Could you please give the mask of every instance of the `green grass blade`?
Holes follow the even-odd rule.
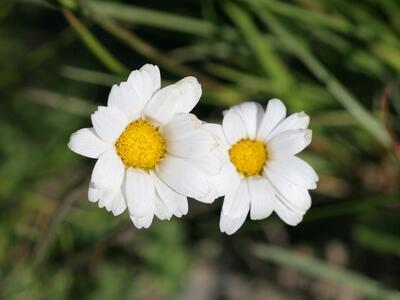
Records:
[[[280,88],[285,89],[290,85],[291,77],[285,66],[281,61],[272,48],[261,35],[253,21],[251,16],[244,10],[238,6],[230,2],[223,5],[226,12],[237,27],[252,50],[262,69],[265,74],[271,76],[273,80],[276,80],[275,84],[278,84]]]
[[[113,2],[101,1],[88,1],[83,4],[90,9],[94,13],[101,16],[127,22],[155,27],[202,36],[209,36],[213,34],[217,31],[217,27],[213,24],[206,21],[193,18],[145,8]]]
[[[314,10],[306,9],[300,6],[287,3],[283,1],[269,0],[260,0],[259,3],[261,3],[267,7],[272,11],[283,16],[292,18],[297,19],[297,21],[309,23],[319,27],[324,27],[332,29],[337,31],[346,33],[353,30],[353,25],[346,19],[340,15],[336,15],[328,14],[318,11]]]
[[[260,18],[275,34],[281,38],[282,42],[286,43],[288,48],[290,48],[293,54],[313,73],[316,78],[325,84],[327,88],[337,100],[340,103],[346,108],[352,116],[379,141],[388,148],[393,144],[388,133],[382,124],[360,104],[354,96],[326,69],[324,65],[317,60],[303,43],[299,42],[269,11],[259,6],[257,1],[251,0],[244,0],[248,3],[250,3],[254,11]]]
[[[102,72],[90,70],[85,69],[71,66],[65,66],[61,68],[60,72],[63,77],[81,82],[93,84],[103,86],[110,87],[114,84],[121,82],[125,80],[122,76],[114,75]]]
[[[94,35],[90,32],[86,26],[82,23],[68,10],[63,10],[64,14],[66,18],[70,24],[75,30],[86,45],[99,60],[111,71],[117,74],[124,75],[128,74],[128,70],[106,49]]]
[[[391,300],[400,299],[400,292],[388,289],[387,289],[378,282],[353,271],[347,270],[335,265],[329,264],[319,259],[294,252],[281,247],[269,245],[256,245],[253,249],[255,256],[263,260],[285,266],[296,270],[319,279],[327,280],[335,283],[339,285],[351,288],[363,296],[370,299],[380,299]]]
[[[327,91],[320,87],[315,85],[304,83],[300,86],[292,85],[290,89],[289,88],[283,91],[270,79],[257,76],[253,74],[246,73],[224,65],[210,63],[205,65],[208,72],[216,76],[234,83],[244,91],[253,93],[254,94],[260,92],[269,96],[280,97],[285,97],[285,101],[292,102],[292,105],[300,99],[304,99],[308,101],[308,104],[318,102],[320,105],[330,101],[331,96]],[[304,104],[301,108],[304,109]]]
[[[216,76],[232,82],[238,85],[251,90],[274,94],[275,93],[279,93],[272,81],[268,79],[258,77],[251,74],[247,74],[224,65],[214,64],[211,63],[206,65],[206,68],[208,72]]]
[[[389,44],[379,43],[375,44],[374,44],[370,46],[372,53],[373,53],[388,65],[397,70],[398,73],[400,73],[400,52],[397,47],[395,47]]]
[[[22,91],[22,96],[34,103],[44,106],[67,112],[79,116],[86,117],[95,111],[96,105],[92,104],[88,101],[80,98],[66,95],[56,92],[42,89],[34,88],[27,88]]]
[[[202,84],[213,90],[216,90],[220,88],[220,84],[205,74],[194,69],[189,66],[180,63],[151,45],[134,33],[126,29],[115,22],[106,18],[96,16],[95,21],[104,29],[127,45],[133,50],[138,53],[165,67],[173,73],[180,75],[189,76],[189,75],[197,77]]]

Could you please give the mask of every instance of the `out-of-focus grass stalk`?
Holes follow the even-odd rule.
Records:
[[[173,59],[173,58],[163,53],[132,32],[119,25],[113,21],[101,15],[97,16],[94,11],[91,11],[92,6],[84,6],[90,2],[84,2],[82,8],[89,11],[89,16],[104,29],[117,38],[126,44],[135,51],[170,70],[171,72],[181,76],[195,75],[206,89],[204,93],[211,98],[215,100],[214,104],[223,105],[231,105],[243,100],[243,94],[233,87],[222,85],[217,81],[211,78],[205,74],[198,71]],[[94,1],[90,1],[91,4]]]
[[[263,78],[237,70],[227,66],[213,63],[205,64],[208,72],[216,76],[232,82],[244,89],[253,91],[266,93],[274,95],[282,95],[289,94],[289,88],[287,91],[283,91],[271,80]],[[301,88],[294,88],[292,85],[292,89],[296,90],[296,98],[302,97],[305,99],[316,99],[320,101],[329,99],[332,96],[323,89],[317,86],[313,85],[302,84]]]
[[[364,57],[364,61],[362,64],[367,66],[373,64],[377,66],[377,61],[382,65],[385,64],[399,72],[400,68],[399,59],[400,61],[400,51],[396,50],[400,48],[400,42],[398,38],[398,34],[384,22],[373,14],[374,10],[370,11],[365,9],[363,5],[359,3],[349,3],[349,1],[343,0],[334,1],[335,8],[342,10],[344,14],[348,14],[348,18],[354,25],[354,29],[348,33],[367,43],[366,51],[361,52]],[[381,71],[378,76],[382,78],[382,76],[386,76],[387,71],[383,72]],[[389,3],[390,0],[386,1],[383,1],[381,6],[385,6],[384,3]],[[393,5],[389,5],[389,7],[394,7]],[[394,12],[398,12],[396,8]]]
[[[394,28],[398,31],[400,31],[400,20],[398,17],[398,13],[399,7],[400,9],[399,2],[396,0],[389,0],[385,1],[381,1],[377,2],[377,3],[384,11],[390,20]]]
[[[78,20],[70,10],[64,9],[63,13],[65,17],[69,23],[76,31],[82,40],[86,45],[99,60],[111,71],[117,74],[124,75],[128,74],[128,69],[113,56],[98,40],[88,29],[85,25]]]
[[[324,65],[315,58],[303,43],[297,40],[265,7],[259,5],[259,2],[254,0],[242,0],[245,2],[250,4],[253,10],[260,18],[275,34],[281,38],[282,42],[286,43],[288,48],[290,48],[292,52],[314,75],[318,79],[324,83],[328,89],[335,97],[359,122],[363,126],[379,141],[386,147],[389,148],[393,145],[390,136],[381,123],[379,123],[375,117],[369,113],[345,87],[326,69]]]
[[[109,87],[117,83],[121,82],[125,80],[122,76],[114,75],[97,71],[89,70],[81,68],[70,66],[63,66],[60,71],[61,75],[67,78],[78,81],[88,83]]]
[[[87,117],[96,109],[96,105],[92,104],[88,101],[80,98],[72,97],[62,94],[46,90],[34,88],[28,88],[22,91],[22,96],[24,96],[31,101],[44,106],[50,107],[68,112],[81,116]]]
[[[173,14],[165,12],[128,5],[114,2],[100,1],[87,1],[83,4],[96,14],[105,17],[110,17],[114,19],[140,24],[160,27],[164,29],[169,29],[177,32],[181,32],[203,36],[209,36],[215,33],[217,29],[215,25],[207,21]]]
[[[314,26],[325,27],[338,31],[345,33],[349,32],[353,29],[353,25],[347,20],[340,15],[336,15],[328,14],[314,10],[312,10],[288,3],[283,1],[269,0],[257,0],[267,6],[272,11],[279,14],[289,17],[295,18],[302,22],[313,24]]]
[[[181,76],[186,76],[191,75],[197,77],[201,83],[206,89],[205,94],[213,98],[217,102],[213,104],[224,105],[231,105],[243,100],[243,94],[238,91],[237,89],[222,85],[217,81],[203,73],[189,67],[176,61],[171,57],[161,52],[157,49],[132,32],[124,28],[111,20],[104,17],[98,17],[94,16],[94,20],[107,31],[128,45],[132,49],[145,57],[147,57],[163,66],[171,72]]]
[[[60,74],[64,77],[78,82],[82,82],[97,85],[108,87],[112,86],[112,85],[123,81],[126,79],[122,76],[114,75],[107,73],[77,67],[69,66],[63,66],[60,70]],[[169,85],[174,83],[166,80],[162,80],[162,85]]]
[[[399,299],[400,293],[396,291],[385,288],[378,282],[357,273],[323,261],[319,259],[301,254],[281,247],[269,245],[262,245],[261,244],[253,246],[253,252],[255,256],[263,260],[285,266],[296,270],[319,279],[331,281],[341,286],[349,287],[363,296],[370,299],[391,300]]]
[[[340,0],[329,3],[327,6],[332,6],[333,10],[338,12],[342,11],[344,13],[334,15],[322,12],[315,9],[306,8],[293,4],[289,4],[281,1],[273,0],[256,0],[261,5],[267,7],[271,11],[280,15],[313,25],[320,29],[321,26],[341,33],[351,35],[367,42],[377,39],[386,42],[393,43],[399,45],[399,43],[395,33],[377,18],[371,15],[363,6],[358,3],[354,3],[344,0]],[[382,1],[383,4],[391,1],[389,1]],[[349,18],[343,17],[348,14]],[[368,23],[368,27],[363,25]]]
[[[376,76],[382,76],[382,61],[390,66],[400,70],[399,62],[400,52],[397,50],[400,46],[399,42],[395,34],[384,24],[377,19],[369,14],[361,7],[359,9],[355,8],[356,4],[349,6],[348,2],[335,2],[343,11],[355,11],[349,16],[359,23],[354,24],[340,15],[333,15],[315,10],[306,9],[300,6],[279,1],[273,0],[260,0],[259,3],[261,3],[271,11],[285,17],[291,18],[298,22],[304,22],[304,26],[313,34],[317,35],[319,39],[341,52],[345,51],[348,56],[348,44],[344,38],[334,33],[336,31],[348,35],[354,36],[364,41],[370,45],[364,49],[359,49],[357,55],[363,57],[359,59],[355,58],[358,64],[364,66],[364,69],[376,73],[380,73]],[[315,27],[319,27],[317,31],[313,31]],[[368,23],[368,27],[362,25]],[[384,1],[385,4],[390,1]],[[326,29],[320,28],[325,26]]]
[[[207,41],[176,48],[170,51],[169,52],[169,56],[173,57],[176,61],[181,63],[197,61],[198,60],[204,60],[208,59],[217,58],[223,59],[228,58],[231,54],[233,49],[232,49],[231,45],[223,41],[216,42],[211,44]]]
[[[391,44],[399,46],[400,44],[397,35],[386,24],[379,20],[375,15],[371,15],[372,11],[366,10],[361,2],[350,3],[349,1],[345,0],[338,0],[340,1],[335,1],[334,5],[344,12],[354,24],[354,29],[349,32],[355,36],[368,42],[372,40],[379,40],[389,44]],[[366,23],[369,26],[365,26]]]
[[[92,1],[82,1],[81,5],[85,10],[89,10],[97,16],[136,25],[143,25],[163,30],[170,30],[179,33],[181,32],[197,36],[208,38],[212,38],[216,36],[220,37],[224,41],[239,41],[240,37],[235,28],[225,25],[214,24],[210,21],[171,13],[162,12],[162,11],[109,1]],[[272,46],[274,41],[270,39],[271,37],[264,34],[262,35]]]
[[[226,66],[217,64],[210,63],[205,65],[208,72],[216,76],[235,83],[248,89],[257,91],[261,91],[273,94],[278,92],[278,91],[272,80],[268,79],[263,79],[255,76],[251,74],[247,74]]]
[[[400,257],[400,239],[396,236],[380,230],[373,229],[363,225],[359,225],[354,228],[352,233],[354,240],[364,246],[382,253],[389,254],[394,254]]]
[[[377,44],[373,44],[370,48],[373,53],[380,58],[389,65],[396,69],[399,73],[400,71],[400,52],[397,47],[390,45],[382,43],[378,43]]]
[[[129,46],[134,50],[144,56],[149,58],[154,61],[159,63],[175,74],[187,76],[188,75],[192,75],[197,77],[201,82],[207,86],[212,89],[217,89],[219,84],[217,82],[203,74],[187,66],[174,61],[171,57],[167,56],[132,32],[120,26],[114,22],[103,17],[94,17],[95,21],[102,27],[107,31],[125,43]]]
[[[276,86],[277,84],[282,90],[286,90],[292,80],[290,74],[278,56],[277,56],[272,48],[261,35],[253,21],[251,16],[238,6],[232,2],[228,2],[223,6],[226,12],[241,32],[244,38],[249,45],[258,61],[265,75],[271,76]]]

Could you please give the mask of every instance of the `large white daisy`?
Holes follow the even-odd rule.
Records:
[[[225,154],[225,163],[222,168],[223,172],[213,177],[221,192],[225,194],[220,220],[220,230],[228,234],[233,234],[242,226],[249,212],[252,220],[266,219],[273,211],[287,224],[294,226],[301,222],[304,214],[311,207],[311,199],[308,190],[315,189],[318,176],[310,165],[295,155],[304,149],[311,141],[311,130],[307,129],[309,122],[309,117],[303,112],[293,114],[286,118],[286,109],[283,103],[276,98],[268,102],[266,111],[256,102],[247,102],[233,107],[225,113],[222,126],[223,134],[220,138],[225,140],[225,144],[221,145],[222,150]]]
[[[214,199],[209,195],[214,193],[207,176],[211,174],[217,175],[223,163],[213,153],[219,141],[195,115],[189,113],[198,102],[202,92],[200,84],[194,77],[187,77],[176,83],[160,89],[160,73],[158,67],[148,64],[131,73],[127,81],[112,87],[106,107],[100,106],[91,117],[93,127],[81,129],[72,134],[68,145],[71,150],[83,156],[98,159],[94,167],[89,188],[88,197],[91,202],[98,202],[99,207],[104,207],[115,215],[119,215],[127,208],[134,225],[139,228],[148,228],[152,222],[154,214],[160,219],[170,219],[172,215],[180,217],[188,212],[187,196],[209,203]]]

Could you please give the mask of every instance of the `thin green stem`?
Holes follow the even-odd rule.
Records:
[[[128,73],[128,69],[113,56],[100,42],[88,29],[84,24],[80,22],[70,10],[64,9],[63,13],[65,17],[69,23],[75,30],[86,45],[92,52],[108,69],[114,73],[122,75],[126,75]]]

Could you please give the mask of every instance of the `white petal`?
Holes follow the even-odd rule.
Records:
[[[167,185],[155,174],[151,173],[152,178],[156,189],[157,194],[161,200],[165,205],[175,216],[180,217],[188,212],[188,207],[187,198],[183,196],[178,194]]]
[[[318,181],[319,179],[318,175],[317,174],[314,170],[308,163],[301,159],[295,156],[294,156],[287,158],[287,159],[291,165],[292,164],[296,169],[301,170],[302,173],[307,177],[313,178],[314,181]]]
[[[92,173],[91,181],[97,189],[115,188],[119,188],[121,186],[124,176],[124,166],[121,160],[113,148],[103,153],[99,158],[96,163]]]
[[[192,77],[187,77],[174,84],[163,88],[156,92],[144,108],[144,115],[151,120],[162,124],[166,124],[172,119],[174,115],[181,113],[189,113],[199,101],[201,94],[201,87],[196,78]]]
[[[112,88],[108,98],[108,106],[117,108],[126,114],[128,121],[132,121],[138,118],[146,102],[138,96],[137,92],[132,85],[126,82],[122,82],[119,86],[115,84]]]
[[[217,139],[224,140],[225,140],[225,137],[223,131],[222,126],[219,124],[205,122],[201,125],[203,129],[207,130],[213,134],[215,136],[219,138]]]
[[[209,179],[213,185],[215,189],[216,198],[227,194],[232,192],[237,189],[239,185],[241,180],[240,176],[237,172],[233,164],[228,161],[223,163],[221,170],[219,174],[215,176],[211,176]]]
[[[181,196],[183,195],[176,194],[176,201],[178,205],[178,208],[182,215],[186,215],[188,212],[188,202],[187,197]]]
[[[128,168],[126,178],[125,188],[127,199],[127,203],[130,215],[137,217],[144,217],[150,214],[154,214],[154,203],[155,191],[153,182],[151,176],[146,172],[140,169]]]
[[[99,201],[97,205],[101,208],[105,207],[107,211],[111,211],[111,207],[113,199],[115,195],[115,191],[111,189],[106,189],[108,190],[105,190],[103,195]]]
[[[192,158],[195,157],[200,157],[207,154],[217,147],[218,147],[218,142],[210,132],[206,130],[200,128],[192,132],[192,134],[182,139],[171,139],[170,137],[166,137],[167,148],[167,152],[175,156]]]
[[[88,190],[88,200],[91,202],[96,202],[103,196],[104,192],[104,190],[96,188],[93,182],[90,182]]]
[[[275,201],[275,209],[274,209],[277,214],[283,221],[289,225],[294,226],[295,226],[301,222],[303,218],[303,214],[295,212],[294,212],[287,207],[283,202],[279,201],[279,196],[277,201]]]
[[[127,206],[123,195],[120,188],[116,189],[110,189],[106,190],[99,202],[98,204],[100,208],[105,207],[107,211],[111,211],[115,217],[116,216],[119,215],[124,212]]]
[[[194,198],[201,198],[205,196],[209,193],[210,189],[205,174],[192,165],[187,160],[175,157],[169,156],[161,161],[156,167],[157,174],[163,182],[170,186],[174,190],[180,194],[186,196]]]
[[[212,152],[212,154],[222,161],[226,161],[229,160],[229,152],[228,152],[230,147],[226,139],[221,125],[217,124],[209,123],[206,122],[202,124],[202,128],[205,130],[209,131],[214,137],[216,141],[216,147]]]
[[[249,207],[247,207],[242,213],[235,217],[230,216],[232,215],[228,215],[224,214],[221,210],[220,223],[220,230],[221,232],[225,232],[226,234],[231,235],[237,231],[243,224],[245,221],[249,211]]]
[[[155,198],[155,215],[161,220],[169,220],[172,216],[173,215],[172,211],[168,209],[168,208],[158,195],[156,195]]]
[[[91,116],[92,123],[96,132],[101,139],[107,142],[113,143],[118,138],[125,128],[129,122],[126,115],[120,110],[114,107],[104,107],[100,106],[95,113],[94,112]]]
[[[270,169],[292,183],[306,189],[316,189],[316,182],[318,178],[315,173],[303,165],[303,164],[298,162],[299,159],[293,156],[286,159],[272,160],[268,162],[267,169]],[[300,165],[300,167],[297,166]]]
[[[264,110],[261,105],[255,102],[245,102],[231,108],[238,113],[241,118],[244,122],[246,129],[248,138],[253,139],[256,137],[257,131],[260,124],[264,115]]]
[[[293,184],[272,170],[267,168],[265,172],[268,178],[277,192],[280,197],[285,203],[285,205],[292,209],[292,210],[303,214],[310,208],[311,204],[311,198],[306,188],[301,188]]]
[[[229,145],[226,140],[223,129],[221,125],[212,123],[205,122],[202,124],[202,128],[209,131],[210,132],[214,135],[219,142],[221,148],[226,150],[229,149]]]
[[[215,193],[215,189],[212,188],[212,183],[210,183],[210,187],[211,187],[209,194],[206,195],[206,196],[198,198],[196,200],[203,203],[210,204],[214,202],[216,198],[218,198]]]
[[[303,112],[298,112],[300,113],[295,113],[291,115],[285,119],[272,130],[268,137],[266,141],[283,132],[289,130],[305,129],[308,127],[310,119],[308,115],[307,115]]]
[[[295,155],[300,152],[310,144],[312,137],[312,131],[307,129],[308,130],[294,130],[286,131],[277,135],[268,142],[268,153],[270,159],[277,159],[284,158]]]
[[[140,70],[136,70],[132,72],[128,78],[127,82],[135,89],[138,96],[138,101],[143,104],[147,103],[155,91],[159,89],[161,83],[159,70],[157,66],[147,64],[143,66]]]
[[[260,220],[266,218],[273,212],[274,208],[275,197],[275,193],[273,188],[269,182],[265,177],[253,177],[248,179],[248,186],[251,200],[250,209],[250,218],[253,220]]]
[[[111,211],[115,217],[123,213],[127,207],[125,199],[122,193],[120,187],[119,189],[110,193],[111,198],[112,196],[110,203],[107,205],[106,206],[107,210]]]
[[[99,138],[96,134],[93,128],[83,128],[73,133],[70,138],[68,145],[69,149],[73,151],[78,154],[88,157],[93,158],[97,158],[112,145],[107,143],[106,143]]]
[[[187,160],[194,165],[199,169],[209,175],[217,175],[220,173],[222,165],[222,161],[215,155],[210,153],[199,157],[189,158]]]
[[[268,102],[265,115],[264,116],[259,127],[257,135],[258,138],[263,140],[267,140],[269,134],[277,125],[280,122],[285,118],[286,114],[286,109],[283,103],[278,99],[273,99]]]
[[[202,122],[193,114],[181,113],[176,115],[165,125],[160,127],[160,133],[167,138],[172,139],[181,139],[190,136],[193,132],[202,127]]]
[[[224,134],[228,143],[232,145],[233,144],[234,144],[238,141],[245,138],[248,138],[247,133],[246,125],[243,120],[237,112],[232,109],[230,109],[225,115],[223,119],[223,128]]]
[[[152,93],[153,93],[161,87],[161,80],[160,71],[157,65],[147,64],[146,64],[139,70],[145,72],[149,75],[149,77],[151,82],[150,86],[151,86]]]
[[[130,215],[131,220],[135,226],[136,227],[139,229],[144,228],[149,228],[151,224],[154,217],[154,213],[150,213],[152,214],[148,214],[142,217],[134,216]]]
[[[225,196],[222,208],[222,212],[226,215],[228,215],[233,218],[238,216],[248,209],[250,205],[250,196],[247,184],[245,180],[242,180],[236,189]]]

